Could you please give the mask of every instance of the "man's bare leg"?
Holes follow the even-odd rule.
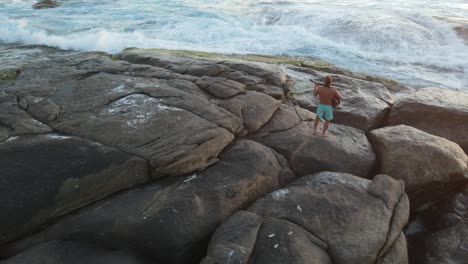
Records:
[[[327,136],[327,132],[330,122],[331,121],[325,120],[324,126],[323,128],[322,137],[326,137]]]
[[[315,135],[319,134],[317,133],[317,129],[319,124],[319,117],[316,117],[314,123],[314,132],[313,130],[314,135]]]

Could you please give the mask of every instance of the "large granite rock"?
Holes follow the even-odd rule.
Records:
[[[379,161],[379,173],[386,174],[405,182],[407,191],[411,201],[413,209],[417,209],[427,202],[433,201],[446,194],[464,182],[468,182],[468,168],[467,170],[468,157],[458,145],[446,139],[426,133],[420,130],[404,125],[387,127],[371,131],[369,137],[376,151],[377,157]]]
[[[404,191],[404,183],[383,175],[376,176],[372,181],[341,173],[322,172],[318,174],[304,177],[285,188],[276,191],[259,200],[249,208],[249,212],[239,212],[224,223],[216,232],[209,246],[207,255],[202,264],[225,263],[263,263],[267,264],[330,263],[368,264],[375,263],[408,263],[406,245],[402,228],[406,225],[409,214],[409,206],[408,199]]]
[[[55,134],[24,136],[12,137],[0,144],[0,166],[2,170],[0,177],[0,198],[1,202],[0,219],[0,245],[33,231],[42,225],[60,216],[105,197],[120,190],[149,181],[146,161],[115,149],[82,138],[63,136]]]
[[[334,118],[332,122],[349,126],[366,131],[381,126],[384,122],[385,118],[390,111],[391,106],[394,102],[394,97],[383,84],[375,82],[358,79],[342,75],[332,74],[333,80],[332,86],[336,88],[343,97],[341,104],[338,108],[334,110]],[[310,78],[314,79],[319,82],[323,82],[324,77],[331,74],[310,69],[293,68],[287,72],[296,83],[295,88],[297,92],[293,97],[293,101],[300,106],[311,111],[315,112],[319,103],[318,98],[313,95],[313,90],[314,84],[309,81]]]
[[[115,251],[97,247],[93,245],[78,243],[67,241],[52,241],[52,242],[41,244],[26,251],[10,259],[4,261],[0,261],[1,264],[81,264],[85,263],[90,264],[158,264],[153,261],[137,255],[129,251]]]
[[[372,174],[376,160],[372,147],[363,131],[350,127],[342,125],[332,124],[329,129],[330,135],[326,138],[313,135],[313,120],[316,118],[314,114],[302,109],[286,105],[282,105],[269,122],[256,133],[250,137],[274,149],[288,159],[292,170],[299,176],[311,174],[323,171],[332,171],[349,173],[363,177],[368,177]]]
[[[102,53],[88,53],[68,55],[27,65],[12,86],[8,87],[5,91],[16,96],[27,113],[37,120],[59,132],[90,139],[114,147],[131,154],[149,160],[153,178],[169,175],[179,175],[201,170],[216,161],[218,155],[236,136],[255,132],[268,122],[280,105],[280,101],[264,92],[249,90],[245,80],[211,73],[213,67],[230,68],[225,73],[242,72],[243,77],[257,79],[264,85],[278,85],[282,87],[288,80],[285,73],[276,68],[261,71],[260,66],[243,66],[239,63],[227,62],[222,66],[219,61],[209,61],[190,64],[190,70],[181,70],[189,63],[179,57],[154,53],[142,53],[134,51],[138,57],[151,65],[137,64],[112,59]],[[168,65],[153,62],[158,58],[167,59]],[[6,130],[2,129],[1,133],[4,140],[8,137]],[[132,57],[125,53],[121,57],[132,61]],[[220,75],[220,77],[206,77],[211,75]]]
[[[280,186],[288,182],[283,179],[291,179],[291,174],[283,158],[272,150],[258,143],[247,140],[238,140],[220,156],[220,161],[201,172],[185,177],[171,177],[154,184],[132,190],[97,203],[67,217],[46,229],[21,241],[0,247],[0,255],[5,256],[14,255],[32,246],[46,241],[67,239],[116,248],[131,248],[162,263],[195,263],[204,255],[209,238],[224,219]]]
[[[468,194],[468,184],[460,192],[453,196],[445,198],[428,208],[419,213],[410,224],[406,232],[408,238],[410,257],[411,263],[418,264],[460,263],[465,263],[468,258]]]
[[[429,133],[446,138],[458,144],[468,153],[468,93],[436,88],[426,88],[398,99],[391,111],[387,125],[396,125],[403,124],[415,127]]]

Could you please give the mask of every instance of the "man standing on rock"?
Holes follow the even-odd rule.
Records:
[[[314,134],[318,135],[317,129],[319,124],[319,119],[325,120],[324,126],[323,128],[322,137],[326,137],[328,128],[330,123],[333,118],[333,101],[338,102],[342,99],[341,95],[336,89],[331,87],[332,80],[331,76],[325,76],[325,84],[326,85],[322,86],[315,82],[314,96],[319,96],[319,100],[320,102],[317,109],[317,117],[314,123]],[[337,103],[334,104],[337,105]]]

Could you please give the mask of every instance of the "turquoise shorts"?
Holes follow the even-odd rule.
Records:
[[[319,104],[317,109],[317,113],[316,113],[319,118],[323,120],[324,119],[328,121],[331,121],[333,118],[333,107],[330,105]]]

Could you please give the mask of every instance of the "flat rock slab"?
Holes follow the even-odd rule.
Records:
[[[185,177],[172,177],[154,184],[130,191],[99,202],[63,219],[56,224],[24,240],[0,248],[0,255],[5,256],[14,255],[36,244],[52,240],[70,239],[115,248],[132,248],[163,263],[195,263],[204,256],[207,244],[211,235],[221,223],[225,219],[235,212],[246,207],[259,198],[278,188],[287,167],[283,167],[280,156],[272,150],[258,143],[247,140],[238,140],[220,156],[220,161],[201,172]]]
[[[12,137],[0,144],[0,166],[2,170],[0,177],[0,199],[2,203],[0,233],[0,245],[34,230],[51,220],[81,207],[89,204],[117,191],[148,181],[147,162],[142,159],[132,156],[118,150],[82,138],[63,136],[54,134]]]
[[[385,86],[377,82],[367,81],[345,76],[332,74],[333,82],[332,86],[336,88],[343,97],[339,108],[335,109],[333,123],[346,125],[366,131],[381,126],[384,122],[385,118],[394,102],[394,96],[387,90]],[[293,101],[300,106],[311,111],[315,112],[319,103],[318,98],[313,95],[314,84],[308,80],[313,79],[319,82],[323,82],[324,77],[330,74],[309,69],[304,72],[296,71],[291,69],[287,72],[295,82],[295,89],[298,93],[293,96]]]
[[[429,133],[446,138],[458,144],[468,153],[468,93],[436,88],[421,89],[414,93],[402,97],[398,99],[391,111],[388,122],[389,126],[402,124],[412,126]]]
[[[349,173],[363,177],[369,177],[374,168],[376,160],[372,147],[363,131],[350,127],[342,125],[332,124],[329,129],[329,135],[326,139],[313,134],[313,122],[315,115],[307,111],[298,109],[291,106],[283,105],[275,114],[270,121],[257,133],[250,137],[274,149],[288,159],[292,170],[299,176],[316,173],[323,171],[333,171]]]
[[[233,141],[236,135],[243,135],[255,132],[269,121],[282,102],[264,91],[248,90],[248,81],[229,75],[237,73],[246,78],[258,79],[260,84],[281,87],[288,81],[287,75],[276,66],[264,64],[258,65],[251,63],[247,65],[237,62],[212,61],[191,59],[187,61],[181,57],[160,53],[147,53],[133,50],[131,54],[125,53],[119,56],[139,64],[112,59],[107,54],[93,52],[60,56],[44,61],[28,64],[13,84],[4,91],[20,102],[23,110],[29,115],[34,122],[62,133],[82,137],[114,147],[150,161],[152,178],[179,175],[201,170],[214,162],[221,151]],[[0,139],[6,140],[12,133],[3,126],[0,130]],[[228,69],[221,74],[211,74],[212,69],[219,67]]]
[[[412,204],[412,208],[416,209],[426,203],[436,200],[441,196],[448,193],[462,183],[468,181],[468,173],[467,169],[468,157],[458,145],[444,138],[432,135],[412,127],[400,125],[399,126],[387,127],[371,131],[369,137],[375,149],[379,162],[379,172],[404,181]]]
[[[65,263],[70,264],[80,264],[84,263],[91,264],[158,264],[153,261],[148,260],[129,251],[117,251],[101,248],[91,245],[67,241],[54,241],[42,244],[32,248],[12,258],[5,261],[0,261],[1,264],[36,264],[40,263],[55,264],[61,264]]]
[[[406,225],[409,215],[409,205],[402,181],[397,181],[385,175],[378,175],[372,181],[341,173],[324,172],[314,175],[302,177],[287,187],[276,191],[260,199],[249,208],[249,212],[238,212],[224,223],[216,232],[209,246],[207,255],[202,264],[225,263],[230,260],[236,263],[294,264],[301,263],[338,263],[352,263],[361,264],[382,263],[392,255],[393,259],[399,259],[399,263],[407,263],[406,243],[400,238],[404,236],[401,229]]]

